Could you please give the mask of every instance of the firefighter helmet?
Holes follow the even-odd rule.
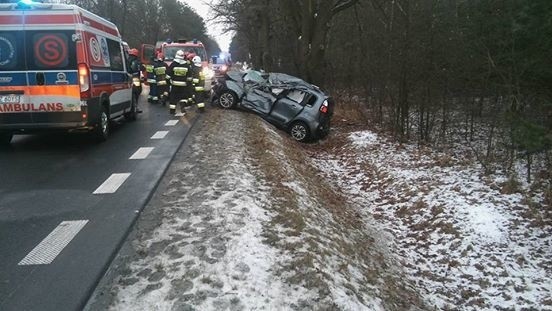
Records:
[[[198,67],[201,67],[202,63],[201,65],[201,58],[198,56],[194,56],[192,60],[193,64]]]
[[[185,63],[185,55],[183,51],[182,50],[178,50],[175,55],[174,60],[176,63],[183,64]]]
[[[178,50],[176,53],[175,57],[174,58],[179,60],[183,60],[184,58],[184,52],[182,50]]]

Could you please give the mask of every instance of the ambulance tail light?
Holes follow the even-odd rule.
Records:
[[[90,74],[88,66],[82,63],[78,65],[78,73],[80,89],[80,95],[81,99],[88,99],[91,97],[90,90]]]

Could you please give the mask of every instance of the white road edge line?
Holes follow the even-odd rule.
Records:
[[[141,147],[129,158],[130,160],[143,159],[147,158],[152,151],[153,151],[154,147]]]
[[[116,173],[118,174],[113,174],[101,185],[92,193],[95,194],[100,194],[113,193],[117,191],[118,189],[125,181],[131,174],[132,173]]]
[[[63,221],[26,256],[17,265],[44,265],[51,264],[54,260],[81,230],[88,222],[88,220],[77,220],[73,221]]]
[[[166,122],[165,126],[174,126],[180,121],[178,120],[170,120]]]
[[[158,131],[150,138],[153,139],[161,139],[165,138],[165,136],[170,132],[166,131]]]

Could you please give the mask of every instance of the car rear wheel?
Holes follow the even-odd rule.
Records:
[[[225,109],[229,109],[233,108],[236,105],[237,99],[233,92],[228,91],[224,91],[219,97],[218,101],[220,106]]]
[[[304,122],[298,121],[299,122],[294,122],[290,127],[289,131],[292,138],[297,141],[304,142],[308,141],[310,138],[310,131],[308,127]]]
[[[13,134],[11,133],[0,133],[0,145],[6,145],[10,144],[11,140],[12,140]]]
[[[107,140],[110,131],[109,116],[107,110],[104,105],[102,106],[99,119],[97,124],[96,125],[94,133],[95,138],[99,141],[103,141]]]

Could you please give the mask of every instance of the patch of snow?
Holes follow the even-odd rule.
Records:
[[[353,145],[357,147],[362,148],[378,143],[379,140],[378,135],[370,131],[360,131],[358,132],[353,132],[349,134],[349,137]]]
[[[403,264],[411,279],[424,294],[426,301],[440,309],[479,310],[514,309],[528,309],[551,310],[552,270],[549,259],[552,255],[552,226],[546,225],[535,228],[525,216],[532,211],[521,194],[503,194],[491,187],[507,180],[506,176],[495,174],[491,183],[479,174],[482,170],[478,164],[467,165],[454,158],[440,166],[438,160],[444,155],[429,151],[422,152],[415,146],[394,144],[384,141],[375,134],[368,131],[348,133],[349,144],[341,149],[339,155],[327,154],[314,161],[322,168],[329,179],[349,194],[350,200],[363,207],[366,218],[376,217],[382,230],[392,234],[393,239],[390,243]],[[537,203],[543,197],[537,195],[531,199]]]
[[[130,263],[129,274],[120,278],[114,304],[110,305],[111,310],[168,310],[185,309],[192,306],[198,310],[240,310],[246,307],[258,310],[286,310],[303,299],[312,299],[316,294],[300,286],[289,286],[276,271],[288,261],[290,257],[264,242],[263,229],[272,217],[268,195],[269,189],[256,178],[260,173],[249,166],[242,147],[223,151],[230,161],[221,167],[206,167],[200,160],[181,166],[178,175],[169,182],[175,185],[167,190],[162,222],[148,239],[138,241],[138,252],[147,254]],[[205,159],[201,146],[192,145],[190,149],[195,150],[192,158]],[[197,179],[199,174],[217,176],[215,180]],[[209,175],[207,169],[214,170]]]

